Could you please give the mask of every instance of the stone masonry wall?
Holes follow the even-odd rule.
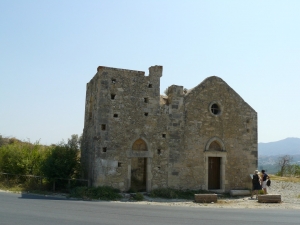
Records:
[[[145,159],[147,191],[157,188],[168,187],[183,189],[208,189],[208,157],[214,156],[221,157],[221,189],[226,190],[250,187],[249,175],[257,168],[257,114],[242,98],[221,79],[217,77],[210,77],[191,90],[184,92],[182,86],[171,85],[168,89],[168,96],[160,96],[160,79],[162,72],[162,66],[154,66],[149,68],[149,75],[145,76],[145,72],[104,67],[98,67],[97,73],[87,85],[82,151],[82,162],[84,169],[84,176],[90,180],[92,186],[107,185],[123,190],[129,190],[131,183],[131,168],[138,165],[136,158]],[[146,144],[142,151],[138,151],[132,147],[137,142]],[[218,106],[219,113],[215,114],[211,112],[214,104]],[[220,149],[208,148],[213,141]],[[141,170],[137,170],[140,177],[143,175]]]
[[[87,90],[87,96],[84,133],[83,161],[86,167],[88,167],[87,176],[91,178],[92,185],[109,185],[124,190],[129,187],[130,177],[129,173],[132,157],[147,157],[149,167],[147,177],[151,182],[154,187],[163,186],[167,186],[167,166],[169,154],[168,147],[166,143],[168,115],[165,109],[160,107],[160,78],[162,74],[162,67],[157,66],[149,68],[149,76],[145,76],[143,72],[102,67],[98,68],[98,72],[88,85]],[[147,143],[148,151],[143,155],[137,155],[132,149],[133,142],[141,138]]]
[[[210,153],[206,150],[206,146],[210,139],[217,138],[224,144],[225,151],[221,153],[216,152],[215,154],[222,154],[226,160],[225,170],[224,185],[225,190],[251,187],[249,176],[257,167],[257,114],[242,98],[221,79],[217,77],[209,77],[191,91],[185,98],[186,122],[188,124],[185,128],[185,145],[186,163],[192,171],[200,171],[198,175],[192,172],[185,178],[192,181],[189,187],[194,187],[200,184],[205,186],[207,182],[207,168],[204,168],[205,164],[205,154]],[[218,104],[221,111],[217,116],[213,114],[210,107],[214,103]]]

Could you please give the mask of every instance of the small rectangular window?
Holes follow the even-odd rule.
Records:
[[[116,79],[114,78],[111,79],[111,80],[114,85],[116,83]]]
[[[106,152],[107,151],[107,147],[103,147],[102,150],[102,152]]]
[[[152,88],[152,84],[150,82],[148,85],[148,88]]]
[[[145,111],[144,116],[148,116],[148,112],[146,112]]]
[[[118,114],[114,114],[113,116],[114,118],[118,118]]]
[[[106,130],[106,125],[104,124],[101,125],[101,130]]]
[[[122,163],[120,162],[118,162],[118,167],[121,167],[122,165]]]
[[[144,98],[144,103],[148,103],[149,101],[149,99],[148,98]]]
[[[162,134],[162,137],[165,138],[166,138],[166,134]]]
[[[157,154],[160,155],[161,155],[161,149],[157,149]]]
[[[111,99],[115,99],[116,94],[115,96],[115,94],[111,94]]]

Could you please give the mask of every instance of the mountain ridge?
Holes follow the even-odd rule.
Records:
[[[259,156],[263,156],[286,155],[300,155],[300,138],[293,137],[289,137],[282,140],[277,141],[273,142],[263,143],[258,143],[258,154]]]

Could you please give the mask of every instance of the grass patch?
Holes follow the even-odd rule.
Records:
[[[300,177],[284,177],[273,175],[269,175],[270,177],[271,182],[273,180],[280,181],[289,182],[300,183]]]
[[[223,200],[219,200],[218,198],[217,204],[223,205],[231,203],[229,201]]]
[[[24,191],[24,187],[18,185],[16,186],[12,186],[4,185],[0,183],[0,189],[3,190],[14,192],[20,192]]]
[[[44,186],[39,188],[39,187],[34,186],[27,183],[22,183],[18,184],[14,183],[7,184],[6,182],[0,182],[0,190],[4,190],[17,193],[24,192],[25,192],[44,195],[51,195],[55,193],[51,191],[50,191],[45,188],[45,184]]]
[[[123,197],[119,194],[120,191],[111,187],[107,186],[100,186],[98,187],[77,187],[71,190],[69,197],[79,198],[86,199],[91,199],[106,200],[110,201],[111,200],[117,200]]]
[[[175,199],[194,199],[194,195],[197,194],[203,194],[210,193],[212,192],[201,190],[180,190],[169,188],[160,188],[158,189],[152,190],[150,193],[150,197],[158,198]]]
[[[33,182],[22,182],[24,183],[18,182],[14,182],[10,181],[9,183],[4,181],[5,182],[0,182],[0,189],[5,190],[11,191],[14,192],[31,191],[31,192],[36,189],[38,189],[35,184],[34,186],[32,183]]]
[[[264,195],[264,191],[262,190],[258,190],[258,194],[260,195]]]

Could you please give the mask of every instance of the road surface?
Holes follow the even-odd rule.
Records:
[[[171,206],[157,206],[153,205],[111,202],[70,200],[27,194],[17,194],[0,192],[0,225],[52,225],[56,224],[63,225],[142,225],[181,225],[185,224],[192,225],[253,225],[283,225],[299,225],[300,221],[299,210],[257,209],[233,209],[211,208],[198,208]]]

